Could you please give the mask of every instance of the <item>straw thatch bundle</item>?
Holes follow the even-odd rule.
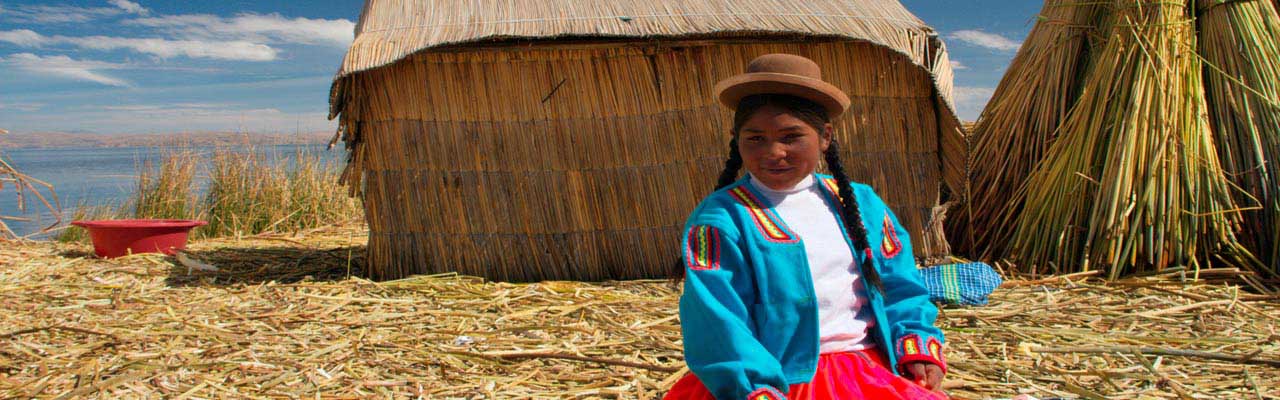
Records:
[[[970,164],[968,207],[949,221],[954,245],[964,252],[984,251],[988,253],[1002,251],[1012,231],[1000,228],[1009,223],[1001,218],[1022,205],[1009,203],[1008,188],[1021,184],[1044,155],[1058,127],[1079,94],[1079,77],[1087,67],[1088,53],[1096,37],[1089,34],[1100,16],[1101,3],[1083,3],[1073,0],[1047,0],[1040,15],[1041,23],[1036,24],[1026,39],[975,126],[970,158],[983,161]]]
[[[1231,224],[1239,222],[1238,215],[1226,212],[1233,208],[1217,159],[1206,119],[1199,60],[1190,56],[1195,31],[1185,6],[1157,0],[1119,0],[1115,5],[1107,25],[1110,32],[1084,83],[1084,95],[1063,124],[1044,161],[1033,172],[1024,193],[1026,203],[1011,244],[1015,258],[1031,265],[1089,269],[1090,261],[1109,267],[1113,279],[1120,273],[1149,268],[1160,269],[1176,265],[1203,265],[1202,255],[1230,257],[1231,262],[1247,251],[1236,247]]]
[[[1199,46],[1206,63],[1205,89],[1211,99],[1209,110],[1221,162],[1233,184],[1239,187],[1236,198],[1238,206],[1256,209],[1245,211],[1243,242],[1270,265],[1270,270],[1280,272],[1280,195],[1280,126],[1280,39],[1280,19],[1271,3],[1257,1],[1224,3],[1216,0],[1198,0]]]
[[[1265,277],[1276,270],[1274,263],[1266,267],[1253,256],[1271,257],[1277,236],[1270,207],[1278,187],[1269,173],[1277,149],[1276,67],[1277,17],[1268,2],[1163,2],[1140,0],[1075,3],[1052,0],[975,128],[968,226],[954,225],[951,229],[977,238],[966,251],[991,258],[1010,258],[1034,272],[1066,272],[1105,268],[1111,277],[1177,265],[1198,266],[1219,262],[1260,271]],[[1057,55],[1070,60],[1039,60],[1035,55]],[[1260,209],[1248,216],[1241,210]]]
[[[740,72],[747,60],[767,52],[788,52],[811,57],[823,67],[824,77],[849,93],[854,105],[836,129],[855,179],[872,184],[898,212],[914,237],[918,256],[943,256],[949,250],[934,215],[945,185],[958,193],[963,184],[964,140],[950,103],[951,73],[946,51],[933,32],[896,2],[829,0],[800,3],[781,1],[671,1],[639,2],[525,1],[459,6],[436,0],[368,1],[354,42],[333,85],[331,106],[351,155],[343,180],[364,196],[369,227],[369,274],[379,279],[450,270],[504,280],[580,279],[591,280],[666,276],[678,249],[679,228],[698,200],[710,191],[726,154],[730,114],[716,105],[709,92],[716,81]]]

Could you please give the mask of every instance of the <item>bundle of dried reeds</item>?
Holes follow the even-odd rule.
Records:
[[[1025,201],[1010,247],[1014,260],[1038,271],[1066,272],[1104,268],[1112,279],[1127,273],[1184,265],[1202,267],[1219,260],[1238,266],[1255,267],[1251,254],[1236,242],[1233,227],[1240,222],[1218,162],[1207,121],[1199,58],[1193,58],[1195,38],[1191,16],[1184,5],[1155,0],[1115,0],[1111,5],[1111,14],[1103,24],[1107,44],[1097,53],[1083,85],[1084,93],[1059,129],[1058,136],[1043,161],[1036,167],[1018,196]]]
[[[1048,0],[1042,16],[975,128],[968,213],[949,229],[955,237],[973,237],[974,241],[960,243],[969,254],[991,259],[1012,258],[1027,270],[1062,273],[1106,268],[1109,277],[1175,265],[1203,266],[1215,261],[1262,271],[1265,280],[1275,276],[1277,255],[1280,179],[1272,172],[1280,149],[1280,103],[1277,52],[1280,21],[1269,2],[1228,2],[1216,1],[1160,2],[1125,0],[1080,3]]]
[[[1019,213],[1022,204],[1009,202],[1008,189],[1022,184],[1047,150],[1059,125],[1079,95],[1079,77],[1087,67],[1090,49],[1096,47],[1094,32],[1102,3],[1070,0],[1047,0],[1040,15],[1040,20],[1030,32],[971,133],[970,167],[968,204],[963,212],[951,213],[949,235],[962,252],[1002,253],[1013,231],[1006,219]]]
[[[1280,273],[1280,163],[1280,99],[1280,17],[1276,14],[1272,4],[1262,1],[1240,1],[1198,0],[1199,49],[1205,60],[1205,90],[1210,100],[1208,104],[1220,160],[1233,184],[1239,187],[1236,198],[1238,207],[1246,208],[1241,241],[1267,263],[1272,274]]]

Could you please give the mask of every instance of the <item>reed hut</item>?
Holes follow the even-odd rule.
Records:
[[[710,92],[716,81],[737,73],[756,55],[774,52],[800,54],[819,62],[827,79],[848,92],[854,104],[836,129],[854,179],[874,185],[910,229],[917,257],[943,256],[949,251],[941,230],[940,202],[964,186],[964,136],[951,104],[952,78],[948,56],[936,33],[896,1],[846,0],[685,0],[619,1],[550,0],[459,3],[439,0],[367,0],[354,39],[331,88],[331,118],[339,117],[339,136],[350,152],[342,182],[363,197],[369,229],[367,272],[377,280],[416,274],[454,272],[508,281],[632,279],[669,276],[676,257],[683,219],[710,190],[727,154],[731,114],[717,105]]]

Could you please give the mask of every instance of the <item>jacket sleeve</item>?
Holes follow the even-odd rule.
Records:
[[[690,369],[717,399],[779,400],[786,397],[777,389],[787,387],[780,363],[756,340],[755,329],[749,309],[755,301],[754,284],[736,232],[714,226],[694,224],[686,231],[683,242],[683,260],[686,272],[683,294],[680,299],[680,313],[685,359]]]
[[[944,335],[934,324],[939,311],[930,300],[928,291],[924,284],[916,265],[910,241],[910,235],[900,223],[896,216],[880,198],[872,193],[874,200],[884,211],[880,224],[867,224],[882,230],[882,243],[871,243],[871,247],[879,247],[875,251],[884,257],[881,272],[884,289],[885,312],[897,360],[896,368],[899,374],[904,374],[906,364],[914,362],[926,362],[938,365],[945,373],[946,365],[943,351]]]

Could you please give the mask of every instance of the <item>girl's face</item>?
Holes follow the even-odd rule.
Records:
[[[810,125],[781,108],[771,105],[765,105],[752,114],[737,133],[738,137],[738,149],[742,157],[744,166],[759,181],[774,190],[783,190],[790,189],[815,171],[824,153],[830,144],[832,132],[831,124],[823,124],[821,133]]]

